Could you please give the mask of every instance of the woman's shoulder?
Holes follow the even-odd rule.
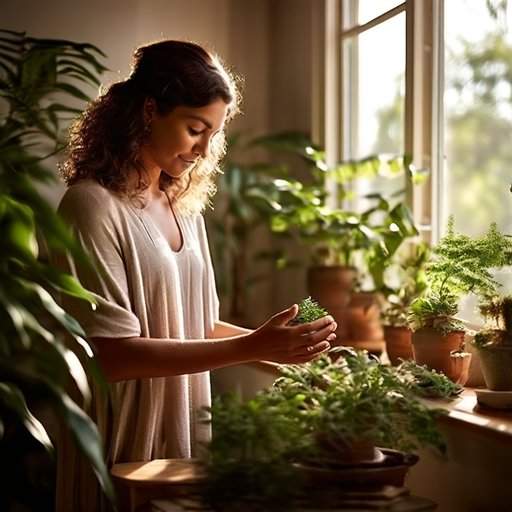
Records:
[[[68,187],[63,196],[58,207],[58,211],[65,216],[75,217],[85,215],[89,217],[93,216],[105,216],[105,214],[119,209],[120,199],[111,191],[93,179],[83,179]]]
[[[95,207],[99,205],[106,206],[110,206],[118,202],[119,200],[115,193],[105,187],[95,180],[90,178],[86,178],[79,181],[68,187],[61,200],[61,203],[68,203],[82,207],[85,206]]]

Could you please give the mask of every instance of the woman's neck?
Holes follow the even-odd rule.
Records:
[[[151,202],[155,200],[161,200],[163,196],[163,192],[160,188],[160,181],[161,169],[155,165],[147,165],[145,162],[144,167],[145,170],[144,177],[147,182],[148,186],[142,193],[143,196],[146,201]],[[139,181],[139,171],[134,169],[132,172],[130,177],[131,185],[135,187]]]

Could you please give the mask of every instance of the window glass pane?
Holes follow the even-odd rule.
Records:
[[[485,230],[491,222],[496,221],[501,230],[512,233],[512,196],[509,191],[512,178],[512,35],[506,26],[512,24],[512,10],[495,14],[486,7],[486,2],[475,2],[471,0],[451,0],[445,3],[445,84],[444,101],[445,117],[444,122],[445,174],[448,187],[444,211],[455,216],[456,227],[467,234],[475,235]]]
[[[350,117],[352,122],[350,129],[356,132],[352,134],[349,153],[351,158],[362,158],[371,154],[382,153],[402,154],[404,150],[404,104],[405,82],[405,13],[401,14],[365,32],[345,44],[351,46],[353,66],[349,73],[350,87],[346,88],[350,96],[345,103],[354,111]]]
[[[345,158],[354,159],[361,159],[371,155],[384,154],[398,156],[404,153],[405,55],[405,12],[400,14],[354,37],[345,39],[343,48],[344,70],[344,136],[343,145]],[[353,199],[347,206],[361,212],[376,205],[375,199],[365,199],[365,195],[378,193],[394,202],[398,199],[397,192],[405,190],[405,175],[388,174],[390,175],[356,180],[352,187]],[[370,282],[363,282],[362,287],[371,286]]]
[[[484,232],[492,222],[497,222],[499,229],[512,235],[512,196],[509,190],[512,179],[512,49],[512,9],[500,2],[476,2],[472,0],[451,0],[445,2],[445,73],[444,96],[444,182],[443,213],[454,215],[456,229],[470,235],[478,235]],[[474,297],[466,305],[462,312],[463,317],[475,320]],[[497,277],[505,285],[508,292],[512,290],[512,276],[502,271]]]
[[[344,20],[344,28],[350,28],[355,25],[361,25],[381,15],[404,2],[403,0],[344,0],[345,13]],[[349,14],[353,12],[353,16]]]

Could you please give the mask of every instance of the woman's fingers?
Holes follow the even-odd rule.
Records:
[[[300,344],[309,345],[313,345],[319,342],[326,340],[329,336],[333,336],[332,340],[333,339],[337,338],[333,331],[332,326],[329,324],[321,329],[314,332],[310,332],[299,337]]]
[[[298,334],[305,334],[310,333],[314,331],[318,331],[324,328],[330,327],[332,332],[338,327],[332,316],[328,315],[309,323],[299,325],[295,328]]]
[[[299,308],[296,303],[289,308],[278,313],[271,317],[270,322],[273,325],[278,326],[285,325],[296,317]]]
[[[313,346],[302,347],[302,349],[297,355],[293,360],[298,363],[307,362],[318,357],[322,354],[326,352],[330,349],[330,343],[326,341],[317,344]]]
[[[327,335],[327,337],[322,338],[319,340],[312,338],[309,339],[307,344],[302,345],[297,349],[297,353],[304,356],[311,355],[325,351],[330,349],[331,343],[336,339],[336,335],[333,333]]]

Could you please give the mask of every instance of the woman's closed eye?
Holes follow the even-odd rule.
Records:
[[[194,136],[200,135],[202,134],[204,130],[197,130],[191,127],[189,127],[188,130],[191,135],[196,135]]]

